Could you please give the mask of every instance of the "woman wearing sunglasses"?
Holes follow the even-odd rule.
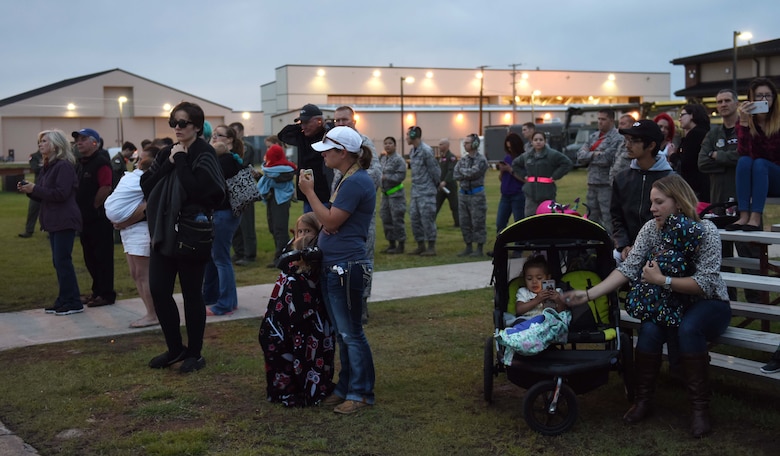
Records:
[[[322,401],[322,405],[335,406],[334,413],[351,414],[374,403],[375,374],[371,350],[363,330],[361,319],[363,292],[372,272],[371,261],[367,257],[365,244],[375,207],[376,187],[366,170],[370,166],[372,155],[370,149],[362,146],[362,137],[350,127],[339,126],[328,131],[322,141],[312,144],[313,149],[321,153],[328,168],[340,171],[342,176],[330,198],[330,207],[325,206],[316,196],[314,176],[302,169],[299,184],[300,191],[306,196],[323,228],[320,232],[318,244],[323,254],[321,282],[322,292],[328,314],[336,332],[341,364],[338,381],[334,393]]]
[[[739,218],[735,223],[727,226],[726,230],[762,231],[762,216],[767,196],[780,196],[780,107],[774,102],[777,98],[777,88],[769,79],[757,78],[750,83],[748,94],[748,100],[741,103],[738,108],[739,118],[735,128],[737,129],[739,159],[736,168],[736,187]]]
[[[225,182],[214,149],[199,136],[204,126],[204,112],[198,105],[188,102],[182,102],[173,108],[168,123],[174,130],[177,142],[159,152],[149,170],[141,178],[141,185],[147,200],[146,212],[152,242],[149,268],[150,288],[155,308],[167,345],[167,351],[153,358],[148,365],[152,368],[164,368],[183,361],[179,371],[184,373],[199,370],[205,366],[205,360],[201,354],[206,318],[206,311],[201,290],[206,262],[179,258],[176,253],[176,227],[179,215],[202,213],[209,217],[225,198]],[[188,340],[188,347],[183,344],[180,328],[179,312],[173,296],[175,281],[178,274],[184,302],[184,311]]]

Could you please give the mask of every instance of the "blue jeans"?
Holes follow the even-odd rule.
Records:
[[[500,233],[508,224],[510,214],[514,216],[514,221],[517,221],[525,217],[525,196],[522,191],[513,195],[506,195],[502,194],[499,202],[496,223],[497,233]]]
[[[81,307],[80,292],[76,274],[72,259],[72,253],[75,240],[75,230],[63,230],[49,233],[49,237],[52,254],[52,258],[57,278],[59,289],[58,296],[55,303],[55,307],[66,305],[71,305],[77,307]]]
[[[362,260],[323,267],[321,286],[327,311],[336,333],[341,365],[338,382],[334,391],[337,396],[350,400],[359,401],[373,404],[375,400],[374,394],[375,374],[372,353],[363,329],[361,321],[363,291],[372,273],[370,260]],[[333,268],[341,268],[342,274],[340,273]]]
[[[738,161],[736,169],[736,184],[738,208],[740,212],[750,212],[763,213],[767,196],[780,196],[780,166],[764,158],[754,159],[748,156],[741,156]]]
[[[213,216],[214,232],[214,239],[212,247],[212,258],[206,265],[203,286],[203,299],[207,305],[213,304],[212,311],[216,314],[223,314],[232,311],[238,307],[235,274],[231,260],[230,251],[233,237],[240,222],[240,217],[233,216],[231,209],[215,211]]]
[[[636,350],[645,353],[661,353],[663,345],[671,340],[670,346],[679,347],[679,354],[684,355],[707,353],[708,349],[707,342],[716,339],[727,329],[731,318],[731,310],[728,301],[702,299],[686,307],[679,328],[664,327],[648,321],[643,322],[640,328],[639,335],[636,346]]]

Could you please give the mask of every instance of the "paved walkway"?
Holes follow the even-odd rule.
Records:
[[[130,329],[128,324],[144,315],[144,305],[139,298],[118,301],[113,305],[97,308],[88,308],[83,313],[66,316],[47,315],[40,309],[11,313],[0,314],[0,350],[64,341],[135,333],[146,330],[158,330],[159,326],[141,329]],[[373,281],[371,302],[376,302],[483,288],[489,287],[492,269],[490,260],[429,267],[375,272]],[[247,318],[260,318],[264,313],[274,284],[265,284],[238,288],[239,308],[233,315],[208,318],[207,323]],[[38,455],[37,451],[25,443],[0,423],[0,456],[21,456]],[[176,299],[181,309],[181,295],[175,295]]]

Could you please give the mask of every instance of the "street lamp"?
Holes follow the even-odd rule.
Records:
[[[120,148],[124,143],[123,134],[123,104],[128,101],[127,97],[121,96],[117,99],[119,107],[119,144]]]
[[[401,124],[401,136],[400,141],[402,145],[401,156],[405,158],[405,145],[406,141],[405,137],[404,120],[404,82],[410,83],[414,83],[414,77],[409,76],[409,77],[402,76],[400,79],[400,102]]]
[[[534,90],[531,94],[531,98],[532,118],[532,122],[536,124],[535,111],[535,97],[538,97],[542,93],[538,90]]]
[[[744,40],[749,40],[752,38],[752,34],[749,32],[733,31],[733,56],[732,75],[733,89],[736,94],[737,92],[737,39],[740,38]]]

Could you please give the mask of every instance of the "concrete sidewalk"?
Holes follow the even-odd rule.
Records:
[[[40,309],[12,313],[0,314],[0,350],[79,339],[114,336],[142,331],[159,329],[159,325],[141,329],[128,328],[129,323],[143,316],[145,307],[139,297],[118,301],[113,305],[96,308],[86,308],[83,313],[64,316],[46,314]],[[375,272],[370,302],[376,302],[481,288],[489,286],[492,270],[491,261],[483,261],[418,268]],[[258,318],[264,315],[274,284],[264,284],[238,288],[239,309],[230,316],[209,317],[207,322],[214,322],[245,318]],[[181,295],[175,295],[179,308],[183,320]]]
[[[83,313],[66,316],[47,315],[40,309],[12,313],[0,314],[0,350],[79,339],[106,337],[159,329],[159,326],[137,329],[129,328],[128,324],[144,315],[144,306],[139,298],[118,301],[113,305],[96,308],[87,308]],[[375,272],[373,279],[371,302],[377,302],[484,288],[489,286],[492,272],[492,262],[484,261],[418,268]],[[260,318],[265,312],[274,284],[264,284],[238,288],[239,309],[230,316],[208,317],[207,323],[219,322],[245,318]],[[11,432],[0,421],[0,456],[21,456],[38,455],[37,451]],[[174,295],[182,313],[181,295]]]

